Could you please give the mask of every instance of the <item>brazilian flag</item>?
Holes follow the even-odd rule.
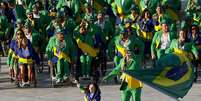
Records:
[[[194,78],[194,73],[193,68],[190,62],[187,57],[181,54],[167,54],[167,55],[158,60],[155,67],[153,69],[145,70],[125,71],[124,72],[129,75],[139,80],[140,80],[146,84],[175,99],[182,99],[188,92],[192,86]]]

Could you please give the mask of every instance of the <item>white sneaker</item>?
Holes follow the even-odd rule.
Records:
[[[61,79],[59,79],[56,81],[56,85],[57,84],[61,83]]]
[[[25,82],[26,85],[30,85],[30,82]]]
[[[68,77],[63,77],[63,80],[66,81],[70,78]]]
[[[56,77],[52,76],[52,80],[55,81],[56,81]]]
[[[26,84],[27,83],[23,82],[20,84],[20,87],[24,87]]]

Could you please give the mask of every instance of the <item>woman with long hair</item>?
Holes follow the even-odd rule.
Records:
[[[101,91],[97,83],[91,83],[86,86],[87,87],[81,86],[76,80],[77,86],[81,91],[81,92],[85,94],[84,99],[84,101],[101,101]]]
[[[32,46],[31,43],[26,37],[23,31],[22,30],[18,30],[16,34],[16,43],[17,49],[16,47],[15,52],[18,58],[18,63],[20,71],[21,85],[22,87],[26,85],[29,85],[32,81],[33,83],[34,78],[33,67],[34,61],[34,59],[36,63],[39,64],[39,58]],[[28,79],[26,82],[25,77],[25,68],[27,65],[28,73]]]

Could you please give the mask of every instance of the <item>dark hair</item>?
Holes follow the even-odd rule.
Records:
[[[192,27],[195,27],[197,32],[198,30],[199,32],[199,28],[198,25],[192,24],[191,27],[192,30]]]
[[[145,18],[145,14],[147,11],[150,15],[149,18],[151,18],[152,17],[150,11],[147,9],[145,9],[142,13],[141,18]]]
[[[88,85],[87,85],[85,89],[85,93],[90,93],[89,88],[90,85],[92,84],[95,88],[95,93],[101,93],[101,91],[97,83],[92,83]]]
[[[22,34],[24,36],[25,36],[24,33],[25,32],[21,29],[17,29],[16,31],[16,35],[19,31],[21,35]]]

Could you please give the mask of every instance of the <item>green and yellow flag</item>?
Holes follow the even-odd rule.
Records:
[[[194,79],[194,73],[193,68],[189,60],[185,55],[177,54],[173,53],[175,54],[169,54],[165,56],[158,60],[156,66],[152,69],[147,70],[145,69],[138,70],[132,71],[123,71],[127,74],[139,80],[152,87],[169,96],[176,99],[180,99],[184,97],[188,92],[192,86]]]

